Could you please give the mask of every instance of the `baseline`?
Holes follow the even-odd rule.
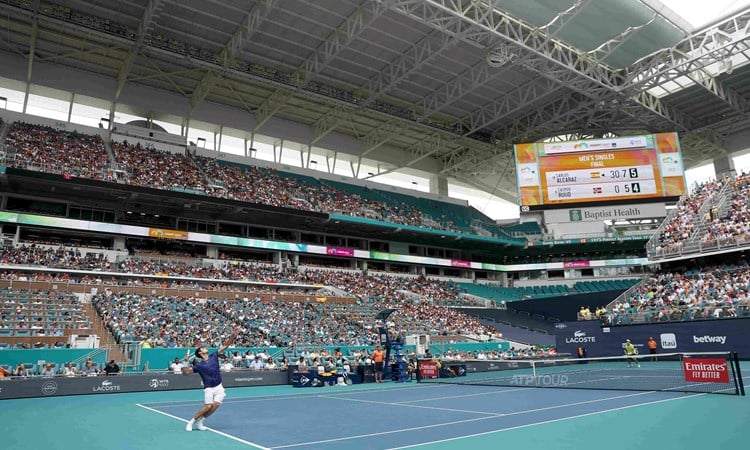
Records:
[[[237,437],[214,429],[210,427],[206,427],[206,430],[217,434],[230,439],[247,445],[256,448],[260,450],[272,450],[271,448],[265,447]],[[166,416],[184,423],[188,423],[188,420],[178,417],[173,415],[144,405],[136,402],[136,406]]]

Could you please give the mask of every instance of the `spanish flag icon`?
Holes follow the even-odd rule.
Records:
[[[601,173],[599,172],[592,172],[591,171],[590,176],[592,179],[596,179],[601,177]]]

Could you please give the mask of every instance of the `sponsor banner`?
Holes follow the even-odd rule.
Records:
[[[589,332],[579,329],[568,333],[570,335],[564,338],[566,343],[567,344],[578,343],[576,344],[589,343],[596,343],[597,339],[596,336],[591,336]]]
[[[538,171],[537,162],[532,164],[518,164],[518,170],[517,168],[518,178],[518,185],[521,187],[525,187],[530,186],[535,187],[539,185],[540,181]]]
[[[687,358],[683,360],[683,369],[686,382],[692,382],[729,383],[729,373],[727,360],[722,358]]]
[[[565,245],[585,244],[611,242],[638,241],[647,241],[650,236],[646,235],[638,236],[599,237],[593,238],[548,240],[529,242],[526,245],[527,248],[544,246]],[[599,266],[626,265],[637,264],[642,265],[650,263],[647,258],[628,258],[627,261],[633,261],[624,264],[610,261],[625,261],[621,259],[617,260],[604,260],[605,264],[600,262]],[[544,263],[536,264],[534,268],[527,270],[537,270],[537,265],[540,270],[544,269]],[[559,263],[559,267],[555,267],[555,263],[545,263],[552,268],[562,268],[562,263]]]
[[[622,345],[628,338],[638,348],[641,354],[648,354],[646,344],[651,336],[659,343],[657,351],[661,353],[689,352],[737,352],[740,358],[750,358],[750,318],[739,318],[737,319],[726,319],[684,322],[665,322],[661,323],[606,327],[607,333],[598,321],[579,321],[556,324],[555,333],[558,352],[576,354],[578,347],[583,345],[587,350],[587,355],[591,357],[608,356],[618,356],[622,354]]]
[[[563,267],[566,268],[583,268],[590,267],[590,261],[582,260],[580,261],[569,261],[563,262]]]
[[[544,154],[574,153],[581,152],[604,150],[639,148],[644,148],[651,145],[647,136],[633,136],[631,137],[577,141],[550,143],[544,143],[543,148]]]
[[[350,257],[354,257],[354,249],[337,247],[327,247],[325,252],[329,255],[336,256]]]
[[[94,395],[133,392],[197,389],[203,389],[199,375],[184,376],[167,373],[146,373],[140,374],[113,376],[79,377],[34,378],[4,381],[0,393],[0,399],[6,399],[90,394]],[[267,372],[240,371],[222,374],[224,387],[242,387],[287,384],[287,372]]]
[[[424,361],[419,363],[419,367],[420,373],[422,378],[438,378],[438,363],[434,361]]]
[[[682,158],[680,153],[676,152],[672,153],[665,153],[660,155],[659,160],[661,170],[664,177],[682,177],[684,173],[683,172],[683,163]]]
[[[469,360],[465,361],[467,373],[497,371],[512,370],[520,368],[518,362],[510,360]]]
[[[647,203],[634,206],[609,206],[582,208],[551,210],[544,210],[544,223],[594,222],[601,222],[607,220],[619,220],[639,218],[653,218],[666,216],[666,207],[664,203]]]
[[[149,228],[148,235],[154,238],[169,239],[184,240],[188,240],[189,233],[185,231],[175,230],[156,228]]]
[[[490,270],[494,270],[510,272],[536,270],[555,270],[564,268],[564,262],[553,262],[549,263],[518,264],[514,265],[503,265],[486,263],[482,263],[480,268]],[[650,264],[647,258],[628,258],[626,259],[598,260],[593,260],[589,261],[589,267],[605,267],[628,266],[638,266]],[[604,242],[606,241],[590,239],[588,240],[582,239],[575,240],[555,241],[564,244],[576,244],[590,242]],[[539,244],[529,243],[528,247],[540,246]],[[639,240],[647,240],[642,237],[638,237]]]
[[[661,333],[659,340],[661,344],[661,348],[665,350],[677,350],[677,341],[675,333]]]
[[[467,268],[471,268],[471,263],[470,261],[458,260],[451,260],[451,266],[454,267]]]

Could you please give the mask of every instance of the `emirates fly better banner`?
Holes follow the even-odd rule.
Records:
[[[722,358],[688,358],[683,361],[683,369],[686,382],[692,382],[729,383],[729,377],[728,362]]]

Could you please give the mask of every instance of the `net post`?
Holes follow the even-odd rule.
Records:
[[[733,366],[734,364],[734,369],[735,383],[738,390],[739,395],[745,396],[745,392],[743,379],[741,373],[740,364],[737,352],[732,352],[730,356]]]
[[[536,369],[536,361],[532,360],[531,361],[532,374],[534,382],[534,386],[538,387],[539,386]]]

